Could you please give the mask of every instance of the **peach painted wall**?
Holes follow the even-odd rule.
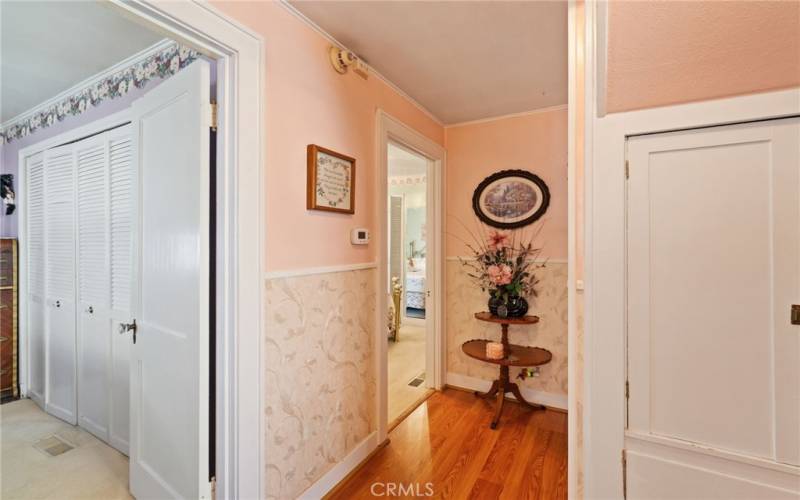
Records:
[[[266,54],[265,122],[266,126],[266,230],[267,234],[266,265],[268,271],[351,264],[375,261],[377,244],[351,246],[349,235],[351,229],[357,227],[375,228],[375,150],[375,111],[381,108],[439,144],[444,142],[444,128],[374,75],[366,81],[351,72],[342,76],[332,70],[327,53],[330,43],[322,36],[275,2],[214,2],[215,7],[264,37]],[[306,145],[313,143],[353,156],[357,161],[355,215],[345,215],[306,210]]]
[[[469,241],[469,235],[462,223],[472,232],[476,231],[477,220],[471,205],[472,192],[484,178],[497,171],[508,169],[523,169],[532,171],[543,179],[548,186],[551,194],[551,202],[547,212],[531,229],[544,224],[537,242],[544,247],[542,256],[557,259],[567,259],[567,108],[559,108],[489,121],[446,128],[447,170],[447,221],[446,256],[466,256],[470,253],[462,241]]]
[[[616,112],[800,86],[800,1],[660,1],[613,1],[609,3],[608,22],[607,112]]]

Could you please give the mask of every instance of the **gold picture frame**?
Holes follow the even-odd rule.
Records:
[[[351,157],[317,145],[311,144],[307,146],[307,209],[350,214],[355,213],[355,186],[356,160]]]

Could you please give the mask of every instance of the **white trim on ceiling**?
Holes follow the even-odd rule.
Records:
[[[556,111],[567,110],[568,106],[566,103],[558,105],[535,109],[531,110],[508,114],[461,122],[445,125],[446,130],[447,129],[458,127],[478,124],[519,117]]]
[[[355,53],[356,52],[347,47],[305,15],[299,11],[286,0],[279,0],[277,3],[283,7],[290,13],[306,24],[333,44],[345,50]],[[365,63],[369,68],[369,73],[375,76],[381,80],[392,89],[416,107],[436,123],[442,127],[446,127],[442,120],[437,117],[429,110],[391,81],[369,64]]]
[[[65,100],[90,88],[96,84],[141,62],[151,56],[170,47],[175,42],[166,38],[92,76],[74,85],[68,89],[45,101],[38,104],[26,111],[19,114],[0,124],[0,130],[5,130],[17,123],[28,119],[50,107],[56,105]]]

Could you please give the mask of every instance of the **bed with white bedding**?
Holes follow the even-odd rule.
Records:
[[[406,301],[406,308],[425,310],[426,278],[425,263],[424,259],[415,259],[415,265],[412,271],[407,265],[405,281]]]

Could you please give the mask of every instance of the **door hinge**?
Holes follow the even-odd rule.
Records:
[[[627,464],[626,451],[624,448],[621,452],[622,475],[623,487],[623,498],[626,499],[627,497]]]
[[[216,101],[212,101],[210,105],[211,107],[211,124],[210,126],[213,131],[216,131],[218,126],[218,107]]]
[[[625,398],[629,400],[630,394],[629,382],[627,379],[625,382]]]
[[[625,162],[625,178],[628,179],[629,179],[629,163],[627,159]]]

